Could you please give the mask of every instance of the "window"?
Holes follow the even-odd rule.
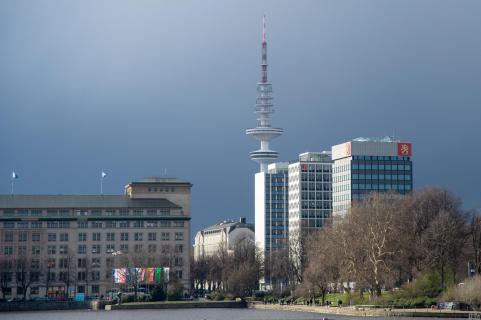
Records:
[[[106,224],[106,228],[116,228],[116,226],[117,222],[115,221],[107,221]]]
[[[100,254],[100,245],[92,245],[92,250],[90,251],[94,254]]]
[[[77,263],[78,268],[86,268],[86,258],[78,258],[78,265]]]
[[[86,272],[84,271],[79,271],[77,274],[77,280],[80,281],[85,281],[86,279]]]
[[[137,241],[142,241],[143,239],[143,233],[137,232],[134,235],[134,240]]]
[[[183,245],[181,244],[176,244],[175,247],[175,253],[182,253],[183,251]]]
[[[4,234],[4,241],[7,242],[13,242],[13,234],[14,233],[8,232]]]
[[[106,252],[109,253],[113,253],[115,250],[115,245],[113,244],[107,244],[106,247]]]
[[[181,257],[175,257],[174,261],[174,265],[179,267],[182,266],[183,266],[183,258]]]
[[[37,229],[42,228],[42,222],[40,221],[34,221],[32,222],[31,223],[31,228]]]
[[[140,221],[134,221],[133,223],[133,227],[136,228],[143,228],[144,226],[144,221],[138,220]]]
[[[59,224],[59,228],[70,228],[70,221],[60,221]]]
[[[114,259],[112,258],[106,258],[106,266],[109,270],[110,269],[114,267]],[[109,272],[110,274],[110,271]]]
[[[32,254],[35,255],[39,255],[40,253],[40,246],[38,246],[34,245],[36,246],[32,246]]]
[[[92,271],[91,273],[91,277],[92,281],[99,281],[100,279],[100,272],[98,271]],[[93,289],[93,285],[92,288],[92,292],[94,291]]]
[[[128,253],[129,249],[128,244],[121,244],[120,247],[120,251],[123,253]]]
[[[62,254],[67,254],[68,252],[68,246],[66,245],[60,245],[59,248],[59,253]]]
[[[99,221],[92,221],[91,223],[91,227],[94,228],[101,228],[103,227],[103,223]]]
[[[27,246],[21,245],[23,246],[19,246],[18,249],[18,254],[21,255],[26,255],[27,253]]]
[[[109,232],[106,237],[107,239],[107,241],[115,241],[115,233],[111,232]]]
[[[78,236],[78,240],[79,242],[83,242],[87,241],[87,233],[83,232],[81,233],[79,233]]]
[[[149,232],[148,235],[148,240],[151,241],[156,241],[156,233],[154,232]]]
[[[170,239],[170,233],[166,232],[162,232],[161,235],[161,240],[165,241],[169,241]]]
[[[121,235],[121,241],[128,241],[129,239],[129,233],[127,232],[122,232]]]
[[[149,244],[148,247],[148,253],[155,253],[157,250],[157,246],[154,244]]]
[[[59,268],[63,269],[67,269],[69,268],[70,260],[69,258],[63,258],[59,259]]]
[[[47,228],[58,228],[58,221],[47,221]]]
[[[21,221],[23,222],[17,222],[17,228],[22,229],[27,229],[28,227],[28,222],[27,222]]]
[[[9,221],[5,221],[4,224],[4,228],[7,229],[14,228],[14,222]]]
[[[92,268],[100,268],[101,264],[100,258],[92,258],[92,265],[91,263]]]
[[[79,229],[84,229],[88,228],[88,222],[86,221],[78,221],[77,224]]]
[[[5,246],[4,249],[4,255],[13,255],[13,247],[9,246]]]
[[[130,221],[120,221],[119,224],[120,228],[129,228],[130,223],[128,222]]]
[[[181,279],[182,279],[182,270],[176,270],[175,272],[176,278]]]
[[[48,241],[51,242],[56,241],[56,234],[54,233],[49,233],[48,236]]]
[[[184,221],[174,221],[173,224],[174,227],[184,227]]]
[[[86,245],[78,245],[78,253],[81,254],[86,254]]]
[[[68,242],[69,236],[68,238],[68,233],[61,233],[60,236],[60,241],[63,242]]]
[[[101,241],[101,233],[92,233],[92,241]]]
[[[92,285],[91,290],[93,294],[98,294],[99,292],[99,285]]]
[[[142,252],[143,246],[142,244],[136,244],[134,247],[134,252],[138,253]]]
[[[51,269],[56,267],[56,259],[54,258],[48,258],[46,268],[47,266],[47,270]]]
[[[18,236],[19,240],[19,242],[25,242],[27,241],[28,235],[26,232],[20,232]]]
[[[175,240],[183,240],[183,232],[176,232],[175,235]]]
[[[56,254],[56,246],[54,245],[49,245],[47,249],[47,254]]]
[[[40,240],[40,233],[32,233],[32,242],[39,242]]]

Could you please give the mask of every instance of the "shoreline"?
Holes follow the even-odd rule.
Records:
[[[438,310],[426,308],[420,309],[378,309],[352,306],[354,307],[332,307],[318,306],[296,305],[262,304],[264,303],[249,303],[247,307],[254,309],[267,310],[290,311],[317,313],[329,315],[355,316],[360,317],[403,317],[450,318],[469,318],[469,314],[481,314],[472,311],[448,310]]]

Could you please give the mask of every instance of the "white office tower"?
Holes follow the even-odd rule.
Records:
[[[289,208],[289,245],[291,258],[296,265],[301,263],[298,258],[301,254],[302,248],[302,241],[311,233],[315,230],[321,228],[330,222],[332,210],[332,168],[331,153],[327,151],[321,152],[307,152],[299,155],[299,160],[289,164],[288,190],[289,196],[288,204]]]
[[[269,146],[269,142],[283,133],[283,129],[270,127],[269,115],[274,112],[271,93],[272,93],[272,85],[268,82],[267,75],[267,52],[266,29],[266,19],[264,15],[263,20],[262,53],[262,60],[261,67],[262,75],[261,80],[257,85],[257,96],[255,112],[259,115],[257,127],[246,130],[246,134],[252,136],[260,141],[260,149],[250,152],[250,158],[260,164],[260,172],[267,172],[267,165],[275,161],[278,157],[279,153],[270,149]]]
[[[269,290],[276,286],[282,286],[284,279],[277,279],[271,274],[272,267],[272,263],[275,263],[276,254],[287,254],[288,226],[288,163],[273,163],[268,165],[268,172],[260,172],[255,175],[255,234],[256,244],[262,255],[265,266],[264,278],[260,282],[260,290]]]

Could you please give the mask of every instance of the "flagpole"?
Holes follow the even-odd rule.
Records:
[[[103,178],[101,175],[101,195],[103,195]]]
[[[14,193],[14,183],[15,179],[12,179],[11,182],[11,194],[13,197]]]

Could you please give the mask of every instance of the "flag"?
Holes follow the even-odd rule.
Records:
[[[12,179],[18,179],[19,177],[13,170],[12,175]]]
[[[102,170],[101,177],[102,178],[103,178],[107,176],[107,174],[103,171]]]

